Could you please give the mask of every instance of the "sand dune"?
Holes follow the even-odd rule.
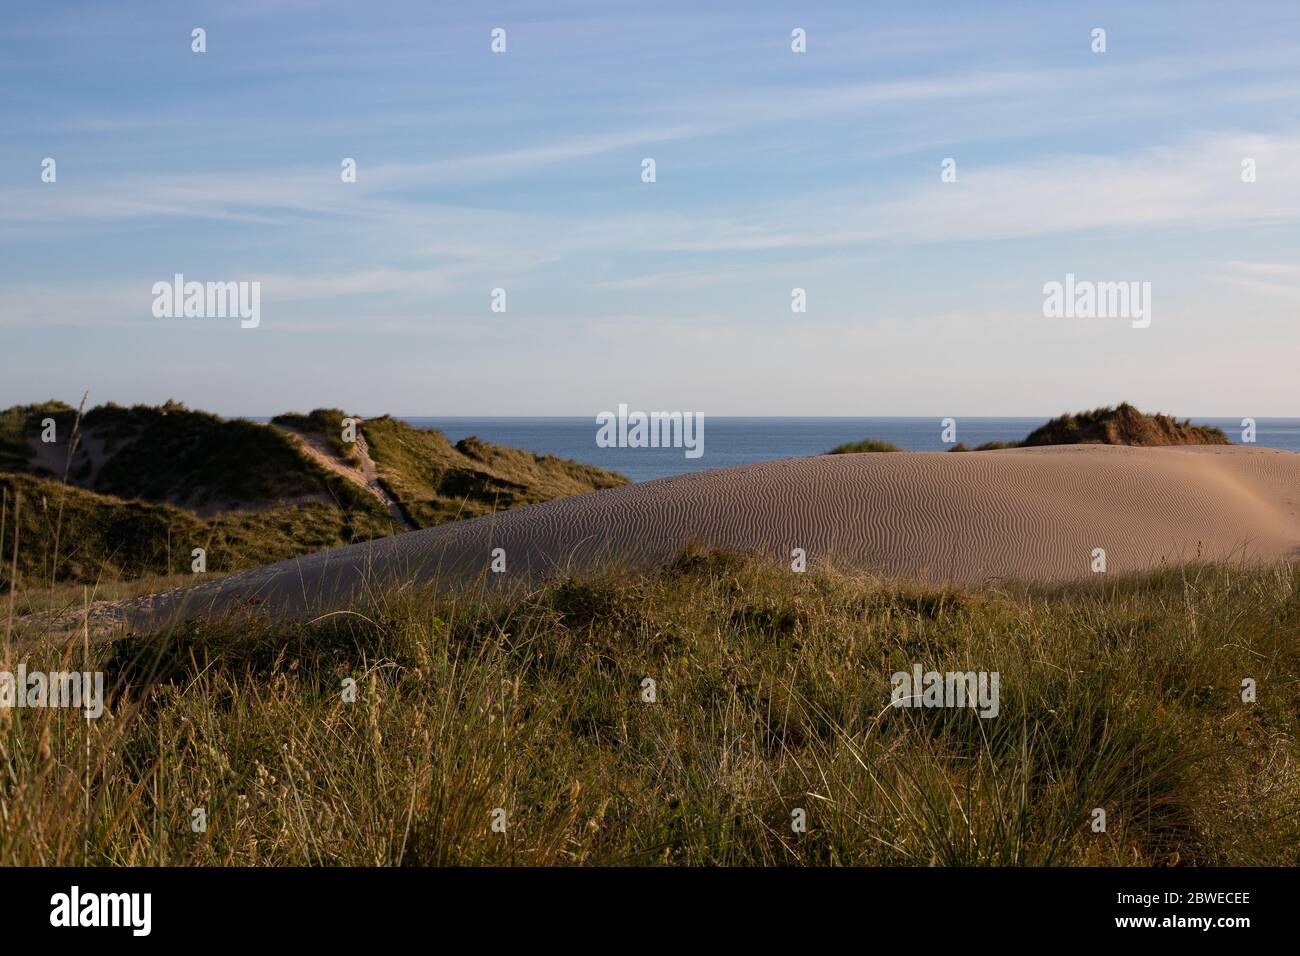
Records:
[[[130,609],[129,622],[145,627],[171,618],[241,605],[294,614],[346,606],[365,579],[373,583],[459,581],[480,576],[493,583],[526,581],[562,569],[581,571],[612,561],[645,567],[670,560],[689,542],[771,555],[788,563],[793,548],[805,549],[810,566],[826,563],[930,580],[974,583],[1010,579],[1059,580],[1089,576],[1093,549],[1104,548],[1109,575],[1198,559],[1269,560],[1300,557],[1300,453],[1238,446],[1144,448],[1088,445],[964,453],[899,453],[821,456],[704,472],[604,490],[326,552],[235,575],[206,585],[144,599]],[[488,573],[493,548],[505,549],[506,573]]]

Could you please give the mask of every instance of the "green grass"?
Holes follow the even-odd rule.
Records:
[[[1005,449],[1022,447],[1021,443],[1000,441],[989,441],[981,444],[974,449],[976,451],[984,451]],[[947,450],[950,452],[964,452],[972,450],[963,443],[959,442]]]
[[[1123,402],[1116,406],[1104,406],[1089,411],[1063,415],[1053,419],[1031,432],[1020,444],[1026,447],[1045,445],[1091,443],[1140,445],[1149,446],[1195,444],[1230,444],[1222,429],[1212,426],[1194,426],[1187,419],[1179,420],[1168,415],[1143,413],[1129,403]]]
[[[1162,414],[1146,414],[1126,402],[1113,407],[1105,406],[1079,413],[1062,415],[1049,421],[1033,431],[1021,442],[990,441],[976,447],[974,451],[983,451],[1051,445],[1086,444],[1115,444],[1147,446],[1211,444],[1229,444],[1226,435],[1217,427],[1192,425],[1188,419],[1181,420]],[[868,439],[860,442],[842,444],[833,449],[829,454],[900,451],[897,447],[887,442]],[[966,452],[972,450],[963,443],[957,443],[947,450],[951,452]]]
[[[287,413],[276,416],[272,419],[272,424],[309,435],[320,436],[334,454],[352,464],[357,464],[359,457],[355,442],[343,441],[343,421],[350,416],[340,409],[316,409],[307,414]]]
[[[87,411],[82,428],[105,442],[111,456],[100,471],[94,487],[98,492],[159,502],[179,498],[189,507],[202,507],[210,502],[262,506],[282,500],[324,495],[353,507],[363,507],[367,495],[350,483],[330,473],[303,457],[289,438],[276,429],[241,420],[225,420],[210,414],[177,407],[157,408],[144,406],[122,409],[109,405]]]
[[[383,484],[411,520],[422,528],[519,506],[626,484],[628,479],[619,474],[572,461],[494,445],[471,437],[452,445],[440,431],[416,428],[386,416],[367,420],[362,428]]]
[[[110,403],[87,410],[80,423],[80,445],[69,473],[70,482],[102,494],[157,503],[168,503],[202,511],[268,507],[276,504],[310,498],[336,501],[344,508],[364,507],[368,494],[302,456],[291,437],[277,429],[242,420],[227,420],[171,402],[161,406],[135,406],[127,408]],[[13,407],[0,412],[0,470],[61,479],[76,411],[60,403]],[[28,442],[40,434],[40,421],[47,416],[56,419],[55,471],[30,464]],[[92,444],[103,449],[99,470],[93,469],[86,450]]]
[[[262,511],[231,511],[204,518],[182,508],[102,495],[47,479],[0,473],[0,494],[6,502],[5,526],[0,531],[0,586],[9,587],[15,533],[18,538],[18,569],[20,581],[28,583],[71,582],[91,583],[167,574],[190,569],[192,548],[205,548],[207,571],[222,572],[253,567],[324,549],[394,533],[398,530],[375,498],[367,496],[346,510],[331,504],[314,502]],[[17,494],[23,496],[17,530],[14,521],[14,507]],[[57,574],[51,577],[57,528],[58,536]]]
[[[65,711],[12,711],[0,717],[0,864],[678,864],[735,865],[1296,864],[1300,859],[1300,766],[1295,718],[1300,698],[1300,569],[1192,567],[1133,578],[998,592],[935,588],[820,571],[802,574],[728,554],[687,553],[671,566],[639,575],[556,580],[530,593],[434,595],[404,591],[311,623],[211,621],[89,648],[114,694],[105,718],[89,722]],[[984,721],[968,710],[896,710],[889,708],[889,675],[915,663],[938,670],[997,670],[1001,677],[1001,714]],[[27,662],[81,664],[83,649],[51,645]],[[1258,684],[1258,702],[1243,703],[1238,689],[1247,676]],[[192,808],[207,810],[207,832],[191,831]],[[1089,827],[1096,807],[1107,810],[1107,832]],[[795,809],[807,811],[807,833],[791,832]],[[656,681],[656,703],[640,699],[645,677]],[[489,828],[497,807],[506,810],[506,833]],[[358,683],[356,702],[341,699],[345,679]]]
[[[29,441],[38,440],[42,430],[41,422],[46,418],[54,418],[61,435],[65,427],[70,427],[77,410],[57,400],[22,406],[13,406],[0,410],[0,471],[25,471],[30,454]]]
[[[843,443],[830,450],[827,454],[846,454],[876,452],[897,452],[902,450],[888,441],[872,439],[866,439],[855,442]]]
[[[323,438],[328,448],[355,465],[359,457],[356,445],[342,441],[343,410],[327,409],[278,416],[271,425],[225,419],[172,402],[157,407],[104,405],[87,411],[80,422],[80,442],[64,489],[61,482],[76,411],[60,402],[0,410],[0,484],[12,510],[15,494],[22,494],[19,574],[44,583],[92,583],[171,574],[189,567],[193,547],[206,548],[209,572],[234,571],[403,531],[372,492],[310,459],[287,429]],[[421,431],[387,417],[357,427],[370,443],[384,483],[407,516],[420,527],[626,483],[622,476],[589,466],[467,439],[452,447],[441,433]],[[45,417],[55,418],[57,439],[52,459],[57,471],[33,463],[31,442],[37,440]],[[0,530],[0,553],[11,555],[15,529],[11,518]],[[0,560],[0,587],[9,583],[11,564]],[[92,446],[102,460],[96,469],[86,451]]]

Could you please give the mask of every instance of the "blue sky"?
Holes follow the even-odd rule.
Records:
[[[1291,3],[481,4],[236,0],[193,2],[9,4],[0,41],[0,405],[47,399],[157,403],[169,397],[226,414],[262,415],[329,404],[362,414],[576,414],[629,406],[733,414],[907,415],[1046,414],[1124,400],[1183,415],[1298,415],[1296,357],[1300,352],[1300,12]],[[255,330],[228,319],[153,319],[151,285],[180,271],[187,279],[261,282],[263,317]],[[1042,286],[1069,273],[1100,281],[1151,281],[1153,324],[1043,317]],[[807,289],[807,313],[790,312],[793,287]],[[807,54],[791,53],[790,31],[807,30]],[[57,160],[57,183],[40,182],[42,158]],[[207,30],[207,53],[191,53],[192,28]],[[506,29],[507,53],[490,52],[492,28]],[[357,183],[341,182],[342,158],[357,159]],[[507,289],[507,313],[490,311],[494,287]],[[957,182],[940,182],[940,162],[957,160]],[[1093,28],[1106,29],[1106,53],[1091,52]],[[657,182],[640,181],[644,157],[656,160]],[[1257,182],[1240,181],[1245,157],[1256,160]]]

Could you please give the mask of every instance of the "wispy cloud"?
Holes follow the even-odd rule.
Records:
[[[1215,274],[1214,278],[1239,290],[1255,295],[1288,300],[1300,300],[1300,265],[1279,263],[1231,261],[1224,265],[1228,271]]]
[[[428,366],[450,362],[459,381],[497,380],[516,406],[537,409],[532,392],[560,379],[566,396],[620,381],[629,340],[646,352],[637,388],[663,383],[758,408],[775,378],[797,382],[803,396],[857,395],[865,355],[889,390],[917,386],[969,408],[1033,367],[1037,388],[1068,380],[1076,353],[1098,365],[1117,349],[1115,334],[1099,327],[1034,323],[1041,273],[1065,262],[1168,278],[1157,298],[1184,337],[1171,344],[1164,317],[1106,367],[1137,377],[1155,344],[1193,365],[1216,354],[1215,316],[1230,307],[1251,317],[1248,331],[1281,339],[1268,358],[1300,348],[1300,333],[1284,322],[1300,293],[1300,131],[1294,10],[1264,0],[1249,15],[1200,0],[1143,7],[1102,0],[1086,22],[1061,6],[994,3],[977,9],[847,4],[622,7],[576,0],[551,8],[507,4],[492,15],[510,29],[510,53],[491,55],[483,12],[401,0],[367,8],[333,0],[243,0],[208,10],[209,53],[189,53],[190,15],[161,0],[51,14],[20,7],[0,25],[6,122],[0,132],[0,313],[8,398],[27,400],[68,340],[97,341],[105,352],[81,363],[132,393],[131,361],[152,348],[158,369],[203,369],[191,335],[168,336],[149,314],[151,284],[182,270],[190,279],[261,281],[266,321],[256,332],[213,335],[213,362],[227,369],[313,364],[293,388],[316,389],[354,376],[357,349],[421,385],[403,405],[462,400]],[[1094,56],[1087,47],[1092,20],[1110,27],[1110,52]],[[258,394],[266,373],[233,371],[231,382]],[[788,289],[807,286],[811,311],[793,316]],[[509,288],[510,313],[488,312],[490,289]],[[808,54],[789,51],[793,25],[809,28]],[[281,332],[297,333],[291,362],[271,344]],[[59,160],[58,183],[39,181],[43,156]],[[358,182],[340,181],[342,158],[358,160]],[[644,156],[657,159],[658,182],[640,182]],[[957,159],[957,182],[939,181],[942,158]],[[1241,181],[1242,159],[1256,161],[1257,182]],[[1267,398],[1257,376],[1236,386]]]
[[[1061,155],[1025,163],[959,163],[956,183],[941,183],[937,161],[929,184],[914,186],[898,199],[853,205],[841,195],[810,203],[805,200],[759,211],[744,219],[701,224],[696,236],[651,244],[653,248],[677,252],[753,251],[844,246],[883,242],[938,242],[994,240],[1079,233],[1086,231],[1163,229],[1181,226],[1207,227],[1300,221],[1300,180],[1285,173],[1300,163],[1300,133],[1281,137],[1226,135],[1193,138],[1183,143],[1103,156]],[[1243,183],[1241,163],[1245,158],[1255,159],[1259,180]]]

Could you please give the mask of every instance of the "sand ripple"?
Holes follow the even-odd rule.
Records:
[[[133,624],[150,625],[172,616],[247,604],[291,614],[346,606],[366,580],[372,585],[439,580],[521,581],[564,570],[582,571],[611,562],[637,568],[669,561],[689,542],[769,555],[789,563],[791,549],[804,548],[811,566],[824,563],[939,581],[979,582],[1000,579],[1060,580],[1088,576],[1093,548],[1105,548],[1108,573],[1121,573],[1200,558],[1263,560],[1300,556],[1300,453],[1238,446],[1161,447],[1068,446],[975,453],[885,453],[802,458],[692,474],[606,490],[325,552],[231,576],[211,584],[145,599],[130,609]],[[505,549],[506,575],[487,574],[493,548]]]

